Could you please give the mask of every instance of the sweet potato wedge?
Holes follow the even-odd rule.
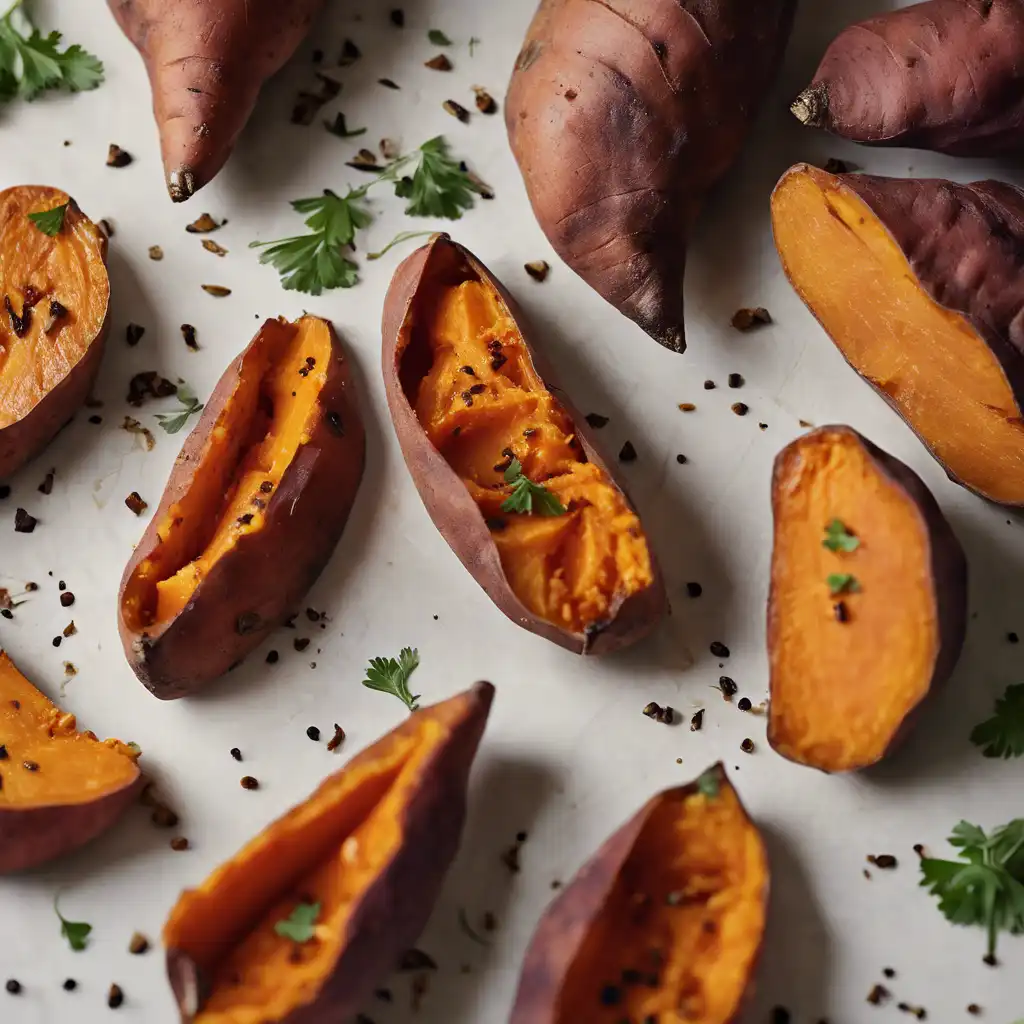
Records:
[[[107,0],[120,27],[142,56],[150,81],[168,191],[175,203],[186,200],[213,178],[224,165],[254,109],[262,83],[282,68],[304,39],[324,0]]]
[[[344,351],[329,322],[307,315],[294,323],[268,319],[242,354],[226,370],[177,459],[157,511],[124,572],[119,599],[119,626],[125,653],[138,678],[157,696],[166,700],[189,693],[233,667],[294,611],[331,556],[354,502],[366,460],[364,432]]]
[[[963,185],[948,181],[831,174],[807,165],[796,165],[781,178],[771,201],[776,246],[791,283],[847,360],[907,422],[953,479],[995,502],[1024,505],[1024,341],[1019,314],[1024,302],[1024,279],[1020,272],[1019,252],[1024,243],[1024,192],[992,180]]]
[[[1024,151],[1024,5],[1018,0],[929,0],[848,26],[829,46],[811,83],[792,104],[793,114],[803,123],[861,143],[914,147],[965,156],[985,156]]]
[[[580,654],[602,654],[634,642],[652,629],[667,608],[663,582],[634,509],[591,442],[580,417],[541,361],[511,297],[477,259],[444,234],[437,235],[398,266],[386,297],[383,318],[383,372],[389,408],[406,462],[431,519],[458,557],[503,613],[525,628]],[[525,487],[535,501],[530,511],[511,511]],[[530,483],[509,484],[518,467]]]
[[[829,772],[853,771],[876,763],[902,738],[913,713],[931,691],[950,675],[960,654],[966,628],[967,568],[964,552],[930,491],[911,469],[847,426],[824,426],[795,439],[776,457],[772,487],[774,534],[767,630],[770,672],[769,743],[785,758]]]
[[[504,109],[509,138],[539,224],[560,257],[594,289],[662,345],[679,352],[685,350],[683,288],[687,241],[706,195],[736,160],[760,103],[775,78],[791,28],[796,0],[706,0],[700,4],[653,0],[641,5],[627,0],[542,0],[517,59]]]
[[[110,828],[136,799],[142,783],[137,750],[115,739],[99,741],[93,733],[78,731],[75,716],[63,712],[21,674],[6,653],[0,650],[0,874],[33,867],[76,849]]]
[[[45,447],[85,401],[98,371],[107,332],[110,289],[106,266],[106,238],[65,192],[47,186],[19,186],[0,191],[0,286],[3,308],[0,312],[0,479],[8,477]],[[56,209],[54,223],[42,225],[56,232],[49,234],[28,216]],[[66,206],[62,221],[57,209]]]
[[[509,1024],[608,1024],[680,1021],[726,1024],[736,1018],[751,983],[763,937],[769,881],[769,868],[764,843],[719,764],[707,770],[693,784],[662,791],[605,843],[545,912],[528,949]]]
[[[347,1020],[358,1011],[423,930],[458,847],[465,815],[467,780],[494,694],[490,683],[481,683],[449,700],[417,712],[322,783],[308,799],[271,824],[195,889],[182,893],[163,930],[169,977],[185,1024],[220,1024],[243,1019],[252,1024],[302,1024]]]

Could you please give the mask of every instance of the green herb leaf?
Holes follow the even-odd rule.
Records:
[[[859,582],[854,575],[843,573],[828,574],[826,581],[832,596],[836,596],[845,593],[852,593],[859,592],[861,589]]]
[[[403,177],[395,183],[395,196],[410,200],[405,210],[406,215],[440,217],[453,220],[461,218],[463,212],[473,206],[473,195],[476,189],[467,171],[448,155],[447,145],[442,135],[426,141],[416,153],[417,163],[412,175]]]
[[[470,58],[474,56],[475,47],[481,43],[480,39],[476,37],[470,37],[468,44]]]
[[[419,665],[418,650],[406,647],[401,650],[398,660],[391,658],[373,658],[369,663],[363,685],[369,688],[394,695],[402,701],[411,712],[417,710],[420,695],[413,695],[407,683],[412,673]]]
[[[52,238],[62,230],[69,203],[65,203],[47,210],[32,212],[28,213],[28,219],[41,231]]]
[[[860,546],[860,539],[850,533],[840,519],[834,519],[825,526],[826,537],[822,541],[823,546],[832,551],[851,553]]]
[[[447,36],[444,32],[436,29],[431,29],[428,33],[428,38],[431,44],[438,46],[448,46],[452,45],[452,41]]]
[[[527,514],[537,514],[543,516],[556,516],[566,514],[567,510],[561,503],[557,496],[545,487],[528,479],[523,473],[521,464],[518,459],[513,459],[504,474],[505,481],[513,487],[509,496],[501,505],[502,511]]]
[[[384,255],[395,246],[411,239],[433,235],[434,231],[407,231],[400,232],[386,245],[380,250],[375,252],[367,253],[366,260],[374,260],[378,259]]]
[[[954,828],[949,843],[959,850],[960,862],[925,857],[920,861],[922,876],[920,884],[938,898],[940,911],[954,924],[984,926],[987,933],[987,957],[994,958],[999,933],[1024,934],[1024,819],[1016,819],[987,835],[979,826],[962,821]]]
[[[83,922],[76,922],[67,920],[61,915],[58,905],[59,893],[54,899],[54,910],[61,923],[60,935],[67,939],[72,951],[81,951],[85,949],[87,944],[86,940],[92,929],[90,924]]]
[[[157,421],[163,430],[169,434],[174,434],[180,431],[192,415],[199,412],[204,408],[204,404],[199,402],[194,390],[186,382],[180,382],[177,387],[176,396],[180,403],[180,409],[172,413],[160,413],[156,414]]]
[[[342,138],[352,138],[360,136],[366,133],[368,129],[364,127],[359,129],[352,130],[348,129],[346,119],[344,113],[338,112],[335,116],[334,121],[323,121],[327,131],[336,136]]]
[[[982,748],[983,756],[991,758],[1007,758],[1024,756],[1024,684],[1008,685],[1003,696],[996,701],[994,715],[974,728],[970,736],[971,742]]]
[[[321,911],[321,903],[299,903],[294,909],[287,919],[281,920],[275,923],[274,930],[278,936],[289,939],[296,943],[303,944],[308,942],[315,936],[315,923]]]
[[[720,789],[720,779],[717,770],[713,769],[708,769],[697,779],[697,784],[699,792],[709,799],[714,799],[719,795]]]

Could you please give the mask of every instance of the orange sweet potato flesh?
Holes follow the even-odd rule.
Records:
[[[306,1024],[346,1019],[353,1014],[414,942],[426,921],[458,844],[464,817],[467,779],[494,693],[490,684],[482,683],[447,701],[418,712],[329,778],[304,802],[267,827],[196,889],[184,892],[168,918],[163,933],[171,982],[184,1020],[202,1024]],[[275,926],[289,917],[300,903],[317,906],[314,935],[304,942],[279,933]]]
[[[967,186],[936,180],[901,180],[855,175],[834,175],[800,164],[782,178],[772,199],[772,212],[776,243],[790,281],[850,364],[900,413],[954,480],[995,501],[1012,505],[1024,504],[1024,339],[1016,318],[1024,297],[1017,254],[1024,241],[1024,193],[994,181]]]
[[[771,698],[768,737],[772,746],[788,759],[829,772],[849,772],[878,762],[904,733],[907,720],[932,689],[950,674],[962,647],[966,618],[966,562],[962,549],[930,493],[914,472],[846,426],[825,426],[807,434],[785,447],[776,460],[773,482],[774,541],[768,623]],[[826,544],[828,524],[838,523],[854,538],[852,550],[834,550]],[[852,577],[853,581],[837,595],[829,581],[832,576]]]
[[[63,712],[38,690],[18,670],[6,653],[0,650],[0,873],[35,866],[80,846],[108,828],[122,814],[136,797],[142,779],[137,763],[138,751],[117,740],[99,741],[92,732],[79,732],[74,715]]]
[[[662,792],[603,846],[545,913],[528,950],[510,1024],[608,1024],[685,1021],[695,1024],[727,1024],[736,1017],[747,994],[763,938],[769,877],[766,848],[719,764],[705,772],[694,784]]]
[[[106,238],[64,191],[44,186],[19,186],[0,192],[0,429],[0,479],[7,477],[41,450],[84,402],[98,370],[107,328],[110,287],[106,269]],[[62,229],[54,236],[47,235],[27,216],[31,213],[46,211],[68,203]]]

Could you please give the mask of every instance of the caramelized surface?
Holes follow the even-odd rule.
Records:
[[[428,436],[466,485],[489,525],[511,588],[523,604],[538,616],[576,633],[611,616],[624,599],[652,584],[651,557],[638,518],[601,469],[588,461],[569,418],[535,372],[520,333],[498,293],[479,280],[469,280],[443,288],[429,316],[430,366],[416,393],[414,409]],[[504,512],[500,507],[511,493],[503,478],[511,453],[520,461],[524,475],[554,493],[568,512],[559,516]]]
[[[770,657],[771,679],[770,737],[775,748],[789,758],[830,771],[845,771],[872,763],[884,754],[908,712],[920,702],[930,685],[939,646],[939,627],[932,585],[930,541],[926,524],[914,501],[879,468],[852,433],[838,431],[820,432],[791,444],[776,475],[776,511],[772,574]],[[823,546],[826,525],[837,518],[861,542],[854,552],[834,552]],[[826,581],[830,574],[853,574],[862,589],[833,597]],[[835,608],[842,600],[848,620],[838,621]]]
[[[21,186],[0,192],[0,429],[23,418],[70,373],[98,335],[106,317],[110,287],[104,262],[106,241],[99,229],[70,202],[62,229],[54,238],[47,235],[28,219],[28,213],[48,210],[69,202],[67,194],[49,187]],[[51,302],[57,300],[67,311],[47,334],[45,330]],[[16,318],[28,320],[21,337],[4,302],[8,299]]]
[[[922,289],[904,255],[868,206],[824,172],[788,174],[773,197],[773,221],[777,245],[795,288],[857,371],[886,393],[939,460],[960,480],[998,502],[1024,503],[1024,424],[1004,372],[988,347],[963,317],[940,306]]]

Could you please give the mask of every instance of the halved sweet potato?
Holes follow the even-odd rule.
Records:
[[[468,774],[485,725],[495,689],[488,683],[478,683],[467,692],[416,713],[323,782],[307,800],[267,827],[196,889],[182,893],[163,930],[169,976],[185,1024],[308,1024],[315,1021],[346,1020],[357,1012],[423,930],[459,843],[465,812]],[[305,921],[306,932],[289,930],[287,921]]]
[[[727,1024],[736,1017],[749,987],[763,939],[770,870],[763,842],[719,763],[690,784],[661,792],[601,847],[544,914],[527,952],[510,1024],[608,1024],[685,1021],[697,1024]]]
[[[388,403],[406,463],[432,520],[469,572],[510,620],[577,653],[602,654],[633,642],[649,632],[668,608],[663,583],[635,510],[590,441],[581,419],[542,363],[510,295],[477,259],[443,233],[407,258],[396,271],[385,301],[383,323],[383,372]],[[513,490],[505,475],[517,463],[528,480],[543,487],[553,499],[554,514],[506,510]]]
[[[119,625],[125,653],[136,674],[155,695],[164,699],[182,696],[232,668],[292,612],[322,570],[339,539],[356,496],[365,463],[364,432],[343,350],[329,322],[307,315],[295,323],[268,319],[250,344],[226,371],[179,455],[157,511],[125,570],[119,598]]]
[[[107,245],[105,235],[80,210],[65,192],[47,186],[17,186],[0,192],[0,360],[0,480],[10,475],[45,447],[85,401],[97,373],[108,328],[109,282],[105,263]],[[47,234],[28,215],[66,205],[63,223],[54,235]]]
[[[966,626],[967,570],[964,552],[931,493],[911,469],[846,426],[825,426],[800,437],[782,450],[775,462],[772,489],[774,536],[768,616],[770,682],[769,743],[786,758],[830,772],[853,771],[879,761],[902,735],[906,721],[931,690],[951,673],[961,650]]]
[[[80,847],[111,827],[137,797],[143,779],[137,764],[138,751],[115,739],[99,741],[92,732],[78,732],[75,716],[63,712],[21,674],[6,653],[0,650],[0,874],[33,867]]]
[[[1020,271],[1020,253],[1024,245],[1024,192],[993,180],[964,185],[948,181],[831,174],[807,165],[796,165],[782,177],[771,200],[775,242],[790,282],[848,361],[908,423],[954,480],[992,500],[1011,505],[1024,505],[1024,331],[1019,313],[1024,304],[1024,276]]]

